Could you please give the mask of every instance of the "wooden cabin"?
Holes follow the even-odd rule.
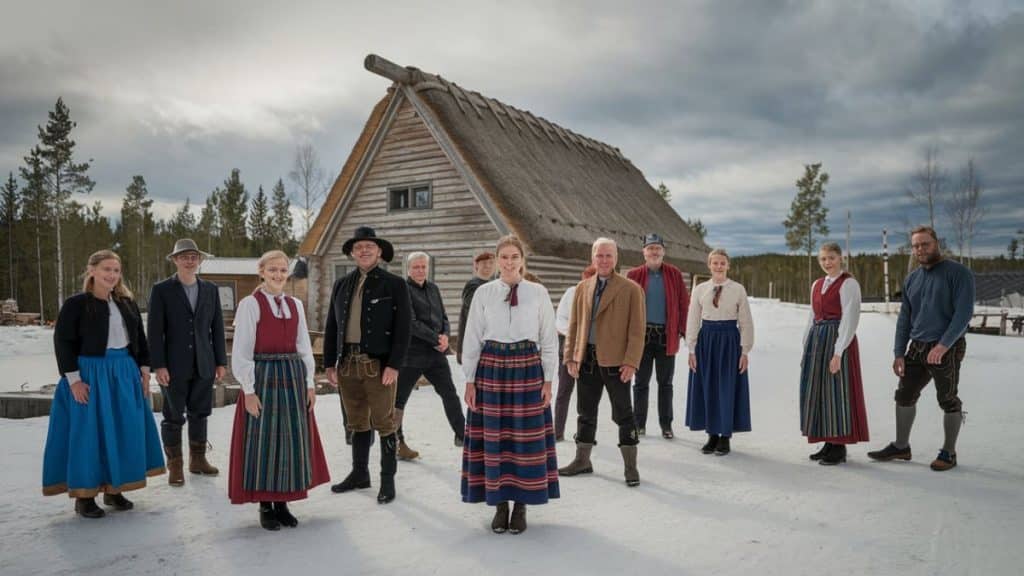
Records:
[[[463,88],[437,75],[398,65],[372,54],[365,59],[366,69],[393,82],[376,105],[298,253],[309,261],[308,318],[311,328],[324,327],[333,281],[352,270],[353,262],[342,254],[342,246],[359,225],[368,225],[394,244],[397,255],[388,269],[403,275],[404,256],[415,250],[430,253],[432,279],[439,285],[453,330],[458,326],[461,288],[471,276],[473,255],[493,248],[498,237],[515,232],[527,247],[527,266],[548,288],[555,304],[567,287],[576,283],[589,260],[592,242],[602,235],[618,241],[620,269],[642,264],[642,235],[657,231],[666,241],[667,259],[689,273],[705,270],[706,245],[618,149],[559,126],[540,117]]]

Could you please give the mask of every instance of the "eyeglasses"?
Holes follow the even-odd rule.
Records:
[[[175,259],[189,262],[200,261],[202,257],[198,254],[191,253],[189,254],[179,254],[175,256]]]

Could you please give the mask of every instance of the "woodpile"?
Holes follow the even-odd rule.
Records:
[[[18,311],[17,301],[13,299],[5,299],[0,306],[0,325],[14,325],[19,326],[38,325],[40,316],[38,313],[22,313]]]

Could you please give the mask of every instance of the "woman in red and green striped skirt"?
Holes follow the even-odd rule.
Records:
[[[852,276],[842,270],[842,251],[837,243],[826,243],[819,250],[819,263],[827,275],[813,283],[811,291],[812,308],[804,339],[804,352],[801,364],[800,401],[801,431],[810,443],[824,442],[823,447],[809,457],[823,465],[835,465],[846,461],[846,445],[869,440],[869,435],[861,375],[858,343],[855,335],[859,319],[861,295],[859,284]]]
[[[308,489],[329,481],[329,475],[313,411],[316,399],[313,376],[315,365],[303,308],[300,301],[283,294],[289,263],[286,254],[276,250],[265,253],[259,260],[259,273],[264,281],[254,293],[241,301],[236,312],[231,371],[243,387],[236,410],[231,450],[229,477],[229,498],[235,504],[260,502],[260,524],[267,530],[279,530],[282,526],[295,527],[298,523],[286,503],[306,498]]]
[[[550,499],[559,497],[559,490],[553,421],[550,407],[552,379],[557,370],[557,337],[553,307],[546,287],[522,278],[525,254],[522,243],[512,235],[500,239],[496,249],[500,278],[480,286],[473,297],[465,334],[461,334],[463,369],[467,379],[465,397],[468,408],[461,483],[462,500],[468,503],[484,502],[497,508],[490,528],[498,534],[508,530],[515,534],[526,530],[526,506],[544,504]],[[515,504],[510,514],[509,501]]]

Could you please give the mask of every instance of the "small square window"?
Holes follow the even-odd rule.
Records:
[[[389,190],[389,210],[404,210],[409,208],[409,188],[398,188]]]
[[[417,187],[413,189],[414,199],[414,208],[431,208],[431,189],[427,186],[422,187]]]
[[[432,190],[430,184],[419,184],[388,188],[387,196],[388,200],[388,212],[416,209],[432,209]]]

